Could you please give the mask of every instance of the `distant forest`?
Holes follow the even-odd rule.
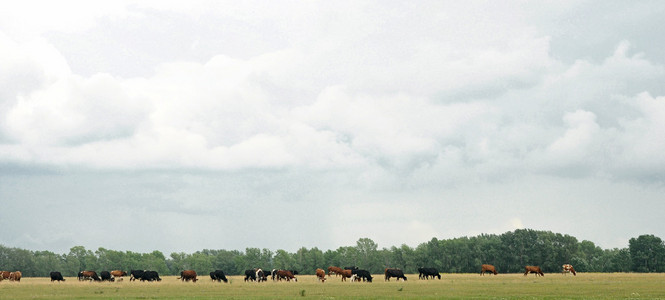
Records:
[[[602,249],[589,240],[581,241],[570,235],[527,229],[520,229],[498,235],[490,234],[441,240],[434,238],[413,248],[407,245],[379,249],[377,244],[369,238],[360,238],[354,246],[346,246],[333,250],[323,251],[315,247],[310,249],[303,247],[293,253],[283,250],[272,251],[268,249],[248,248],[244,251],[232,250],[212,250],[206,249],[192,253],[172,253],[167,258],[162,252],[140,253],[99,248],[95,251],[88,250],[81,246],[72,247],[68,254],[58,254],[48,251],[36,251],[0,246],[0,270],[21,270],[24,276],[45,277],[52,271],[60,271],[65,276],[75,276],[80,270],[154,270],[165,275],[175,275],[186,269],[192,269],[201,275],[220,268],[230,275],[243,274],[244,270],[253,268],[297,270],[301,274],[314,274],[316,267],[325,269],[329,266],[357,266],[376,274],[382,273],[385,267],[400,268],[407,273],[417,273],[418,267],[433,267],[444,273],[479,273],[481,264],[494,264],[500,273],[512,273],[523,272],[524,265],[538,265],[546,272],[560,272],[562,264],[571,263],[578,272],[665,272],[665,245],[661,239],[653,235],[643,235],[630,239],[628,248]]]

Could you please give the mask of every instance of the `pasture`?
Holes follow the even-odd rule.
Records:
[[[314,275],[298,275],[298,282],[280,282],[246,283],[241,276],[230,276],[228,284],[212,282],[208,276],[199,276],[199,282],[182,282],[175,276],[163,276],[161,282],[131,282],[126,278],[120,282],[80,282],[75,278],[67,277],[65,282],[51,282],[49,278],[24,278],[19,282],[0,281],[0,299],[220,299],[286,299],[303,298],[326,299],[445,298],[555,298],[578,299],[603,298],[640,298],[644,299],[665,298],[665,274],[623,273],[580,273],[576,276],[553,273],[546,273],[545,277],[525,276],[521,274],[500,274],[496,276],[480,276],[476,274],[442,274],[442,280],[418,280],[418,274],[406,275],[410,280],[397,282],[393,279],[389,282],[384,282],[383,275],[375,274],[373,283],[359,283],[343,282],[338,278],[332,277],[325,283],[319,283]]]

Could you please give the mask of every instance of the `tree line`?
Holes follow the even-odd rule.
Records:
[[[479,273],[481,264],[494,264],[500,273],[512,273],[523,272],[524,265],[538,265],[546,272],[560,272],[561,265],[565,263],[573,264],[578,272],[665,272],[665,245],[661,238],[651,235],[644,235],[630,239],[628,248],[602,249],[589,240],[578,241],[574,236],[557,233],[527,229],[520,229],[502,234],[483,234],[472,237],[464,237],[441,240],[434,238],[414,248],[404,244],[380,249],[374,241],[368,238],[360,238],[354,246],[346,246],[324,251],[316,247],[308,249],[303,247],[292,253],[281,249],[274,251],[268,249],[248,248],[244,251],[234,250],[217,250],[205,249],[194,253],[174,252],[167,257],[161,252],[141,253],[100,248],[94,251],[78,246],[72,247],[67,254],[59,254],[48,251],[36,251],[0,246],[0,270],[21,270],[24,276],[45,277],[52,271],[59,271],[65,276],[75,276],[81,270],[127,270],[136,269],[153,270],[165,275],[177,275],[183,270],[192,269],[203,275],[220,268],[230,275],[244,274],[244,270],[255,268],[296,270],[301,274],[314,274],[316,268],[356,266],[376,274],[381,273],[387,267],[400,268],[407,273],[417,273],[418,267],[433,267],[444,273]]]

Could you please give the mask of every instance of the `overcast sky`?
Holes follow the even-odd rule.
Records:
[[[0,3],[0,228],[0,245],[65,253],[73,246],[119,250],[173,252],[254,247],[294,251],[302,246],[335,249],[367,236],[384,248],[486,233],[499,234],[521,228],[547,230],[589,240],[603,248],[626,247],[630,238],[649,233],[665,239],[665,36],[665,1],[138,1],[23,1]]]

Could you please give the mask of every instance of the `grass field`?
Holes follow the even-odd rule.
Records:
[[[553,273],[537,279],[533,274],[526,277],[521,274],[502,274],[482,277],[477,274],[442,274],[442,280],[418,280],[418,275],[407,275],[410,280],[397,282],[393,279],[386,283],[380,275],[374,275],[374,283],[359,283],[341,282],[339,278],[332,277],[325,283],[319,283],[314,276],[298,276],[298,282],[284,282],[244,283],[241,276],[230,276],[228,284],[213,282],[206,276],[201,276],[199,281],[195,283],[182,282],[174,276],[164,276],[162,282],[131,282],[127,279],[120,282],[80,282],[75,278],[67,278],[65,282],[53,283],[47,278],[24,278],[19,282],[0,281],[0,299],[221,299],[244,299],[248,298],[269,299],[315,298],[334,299],[437,298],[534,298],[543,299],[554,298],[577,299],[604,298],[623,298],[644,299],[665,298],[665,274],[601,273],[578,273],[577,277]]]

